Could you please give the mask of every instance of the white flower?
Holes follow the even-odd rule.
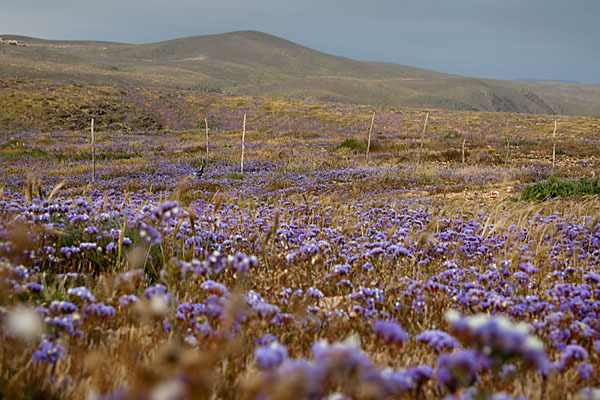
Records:
[[[180,399],[184,396],[185,389],[181,382],[174,380],[169,381],[160,383],[154,387],[150,394],[150,400],[175,400]]]
[[[167,300],[164,296],[160,295],[156,295],[151,298],[150,303],[150,311],[153,316],[157,317],[161,317],[167,314],[169,310],[169,306]]]
[[[42,322],[40,317],[34,310],[20,307],[13,310],[7,316],[5,323],[5,330],[8,336],[28,342],[37,338],[41,335],[42,329]]]

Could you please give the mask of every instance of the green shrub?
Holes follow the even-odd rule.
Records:
[[[347,148],[352,150],[365,151],[366,151],[367,144],[363,142],[355,140],[356,139],[345,139],[341,144],[336,147],[336,150],[342,148]]]
[[[243,180],[245,177],[246,176],[242,174],[237,172],[230,172],[227,176],[232,179],[234,179]]]
[[[554,176],[545,181],[536,183],[526,187],[522,192],[521,199],[527,201],[543,201],[549,198],[562,197],[566,197],[576,195],[600,195],[600,186],[598,178],[594,179],[582,178],[578,180],[569,181],[561,180]]]

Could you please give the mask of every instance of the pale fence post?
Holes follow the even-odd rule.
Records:
[[[506,155],[505,164],[508,164],[509,160],[510,152],[510,141],[509,124],[507,120],[506,127],[506,136],[507,134],[506,141]]]
[[[369,157],[370,148],[371,142],[371,136],[374,123],[375,113],[374,111],[373,113],[369,131],[368,134],[368,142],[366,154],[366,160],[368,163]]]
[[[244,171],[244,156],[245,144],[246,124],[246,114],[244,114],[243,125],[242,143],[241,162],[241,173],[245,172]]]
[[[462,164],[465,164],[465,149],[466,137],[464,137],[462,143]]]
[[[418,163],[419,165],[421,160],[423,148],[424,142],[424,138],[427,126],[429,113],[427,111],[426,118],[424,124],[424,126],[421,137],[420,151],[419,152],[417,165]]]
[[[91,142],[92,162],[92,182],[95,182],[95,172],[96,168],[95,163],[95,146],[94,125],[94,120],[92,117],[91,124]]]
[[[208,163],[209,155],[209,130],[208,125],[207,118],[204,119],[205,124],[206,142],[206,163]]]
[[[556,147],[556,136],[557,124],[557,120],[555,119],[554,129],[553,134],[553,143],[552,162],[552,172],[554,171],[555,165]]]

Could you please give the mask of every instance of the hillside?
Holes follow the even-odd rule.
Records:
[[[426,107],[459,110],[476,110],[543,114],[600,115],[600,86],[565,83],[531,82],[514,82],[463,77],[386,63],[364,62],[326,54],[268,34],[252,31],[244,31],[215,35],[198,36],[142,45],[87,41],[56,41],[9,35],[1,35],[5,43],[0,43],[0,78],[46,79],[61,82],[116,86],[162,88],[210,91],[239,95],[266,96],[400,107]],[[10,44],[6,41],[18,41]]]

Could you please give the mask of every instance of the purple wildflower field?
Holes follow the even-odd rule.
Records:
[[[417,157],[424,115],[418,110],[377,110],[370,157],[367,161],[364,148],[370,115],[363,106],[206,96],[210,132],[209,154],[203,176],[194,176],[206,154],[204,129],[188,127],[198,123],[185,107],[192,100],[179,98],[163,112],[177,122],[155,131],[119,130],[100,125],[96,146],[96,179],[92,183],[89,132],[83,129],[45,132],[8,130],[0,133],[3,189],[0,198],[0,395],[5,398],[144,399],[413,399],[600,399],[600,249],[600,200],[596,197],[556,198],[536,203],[520,201],[517,193],[528,184],[551,177],[586,177],[599,167],[597,119],[565,117],[558,164],[552,172],[547,131],[553,117],[432,111],[420,164]],[[242,114],[249,114],[244,173],[239,169]],[[506,118],[516,125],[507,143],[504,128]],[[459,146],[468,137],[466,161],[462,163]]]

